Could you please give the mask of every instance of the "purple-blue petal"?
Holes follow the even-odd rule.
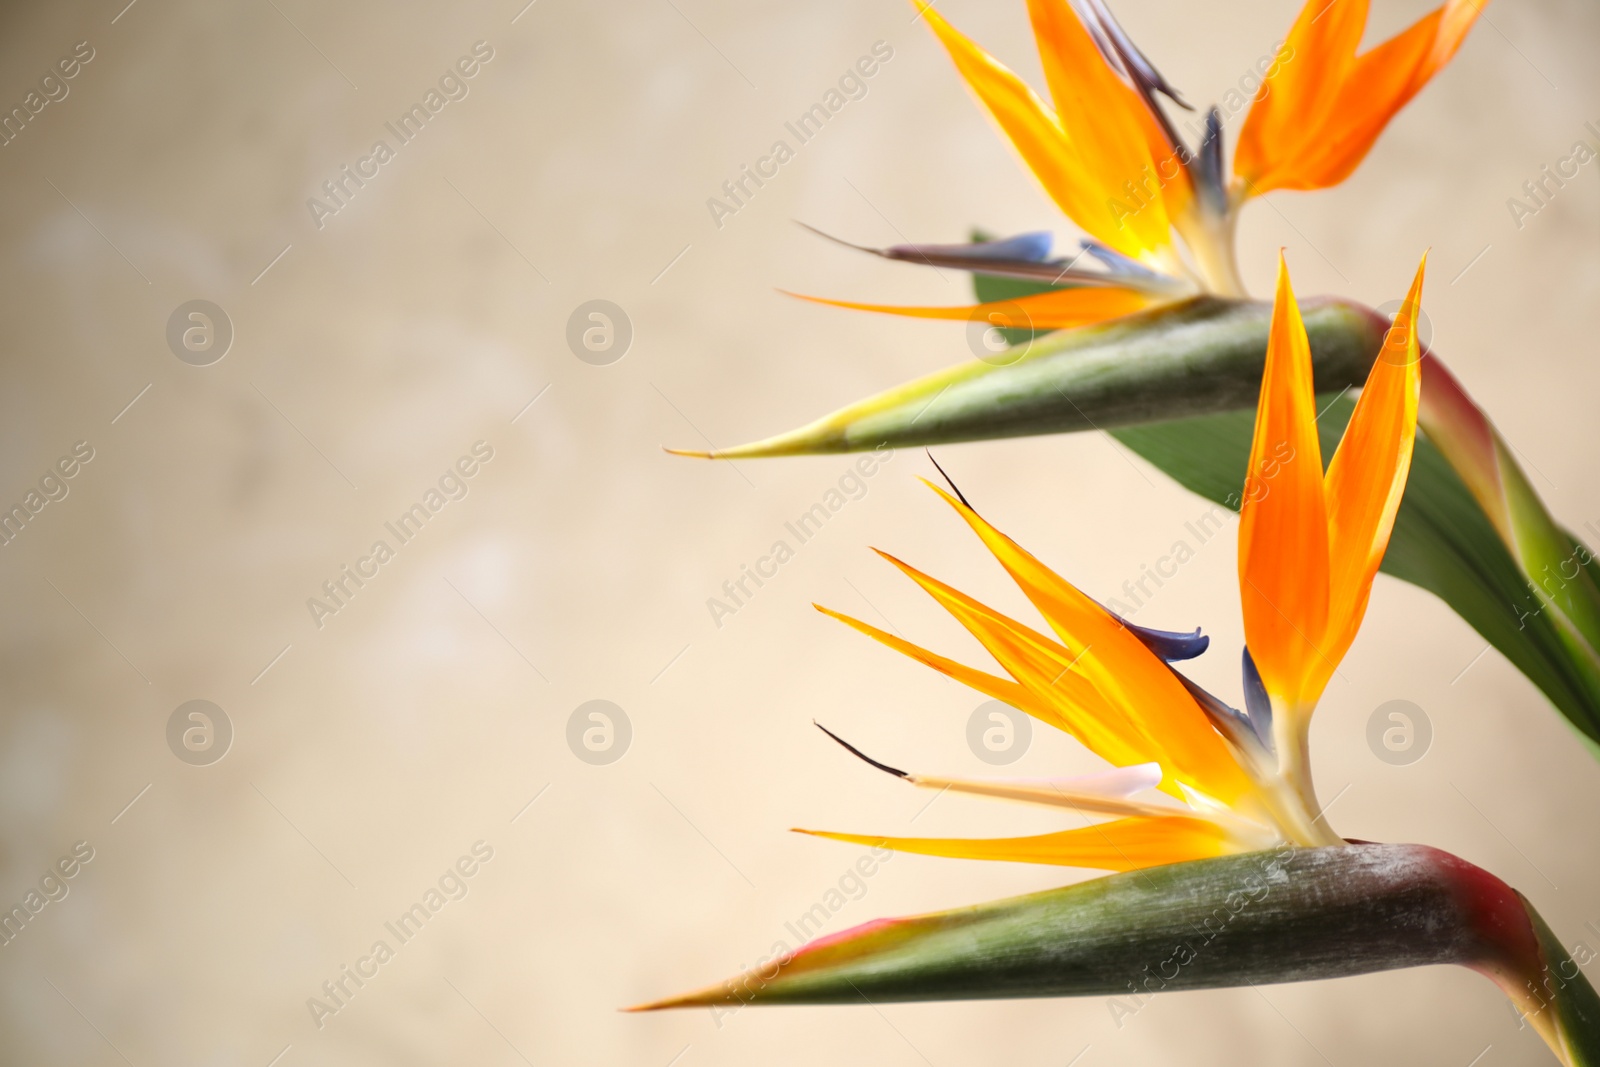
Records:
[[[1245,714],[1225,703],[1176,670],[1169,667],[1173,674],[1184,686],[1218,731],[1238,748],[1245,751],[1259,750],[1260,742],[1251,722]]]
[[[897,259],[919,259],[925,256],[938,258],[947,262],[972,261],[976,262],[1001,261],[1043,262],[1049,257],[1053,241],[1052,233],[1041,231],[1018,235],[1008,238],[955,245],[945,244],[914,244],[896,245],[884,250],[884,254]]]
[[[1079,0],[1073,6],[1088,28],[1092,37],[1108,63],[1146,92],[1160,92],[1185,110],[1194,110],[1135,44],[1102,0]]]
[[[1271,702],[1250,652],[1247,646],[1242,653],[1243,687],[1247,716],[1254,731],[1267,751],[1275,751],[1273,736],[1273,718]]]
[[[1164,277],[1136,260],[1098,241],[1088,238],[1083,238],[1079,240],[1083,251],[1105,266],[1111,273],[1121,276],[1149,278],[1153,279]]]
[[[1209,646],[1209,638],[1197,627],[1192,633],[1164,631],[1144,627],[1122,620],[1123,624],[1152,652],[1167,663],[1193,659],[1204,653]]]

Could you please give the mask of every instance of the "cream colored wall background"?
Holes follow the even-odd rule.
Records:
[[[1482,978],[1441,968],[1325,983],[1161,997],[1119,1028],[1103,1000],[777,1010],[625,1016],[616,1007],[720,978],[760,955],[853,864],[859,850],[785,833],[792,824],[904,833],[927,800],[849,759],[810,726],[816,717],[885,759],[934,772],[982,772],[963,735],[979,697],[816,616],[815,599],[966,655],[974,647],[866,546],[879,544],[1006,608],[1025,609],[977,544],[917,481],[926,459],[904,452],[720,630],[704,603],[846,471],[845,457],[714,465],[666,457],[657,446],[746,441],[967,355],[960,325],[880,319],[796,303],[773,288],[930,303],[961,301],[965,282],[849,254],[795,228],[795,218],[866,243],[962,238],[968,225],[1074,233],[1018,166],[904,3],[666,1],[406,4],[112,2],[11,6],[0,39],[0,101],[9,106],[85,38],[96,56],[0,158],[0,501],[19,499],[57,457],[87,439],[96,457],[13,543],[1,549],[0,901],[9,906],[80,839],[95,857],[0,955],[3,1060],[20,1064],[818,1064],[1540,1064],[1547,1054]],[[1433,248],[1426,304],[1439,350],[1489,408],[1565,522],[1600,524],[1593,397],[1600,391],[1600,179],[1594,165],[1519,230],[1505,201],[1600,119],[1600,11],[1579,0],[1505,0],[1341,189],[1254,204],[1240,234],[1245,274],[1260,294],[1283,244],[1301,292],[1398,298],[1422,249]],[[1433,842],[1490,868],[1527,892],[1566,939],[1600,945],[1599,768],[1532,686],[1429,595],[1382,577],[1363,633],[1318,715],[1315,772],[1346,836]],[[1205,505],[1098,435],[942,448],[943,463],[990,517],[1092,592],[1109,596],[1167,549]],[[1291,0],[1196,4],[1122,0],[1118,13],[1167,74],[1201,104],[1219,98],[1289,27]],[[828,928],[1060,884],[1077,873],[900,856]],[[1232,525],[1165,587],[1139,621],[1206,628],[1218,643],[1199,676],[1234,698],[1239,630]],[[494,57],[455,101],[319,231],[304,203],[480,39]],[[719,230],[704,203],[880,39],[894,51],[869,88]],[[304,604],[479,439],[495,454],[455,501],[320,630]],[[480,839],[494,858],[320,1030],[305,1004]],[[1397,697],[1424,707],[1436,733],[1426,758],[1406,768],[1379,763],[1363,736],[1372,709]],[[227,757],[202,768],[175,759],[163,732],[174,707],[196,697],[217,702],[237,730]],[[167,351],[166,318],[193,297],[221,304],[237,330],[226,359],[201,369]],[[947,15],[1008,62],[1038,75],[1022,4],[949,0]],[[636,334],[620,363],[587,366],[564,343],[568,314],[593,297],[622,305]],[[566,747],[568,715],[595,697],[625,708],[635,733],[620,762],[590,767]],[[943,798],[916,820],[916,832],[999,834],[1052,825],[1023,809]],[[1092,770],[1092,758],[1041,729],[1017,773]],[[1373,32],[1391,33],[1426,9],[1416,0],[1380,0]]]

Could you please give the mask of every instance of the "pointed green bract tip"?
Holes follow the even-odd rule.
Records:
[[[865,399],[800,428],[770,438],[709,453],[710,458],[731,459],[861,451],[1107,428],[1256,406],[1271,310],[1263,303],[1200,297],[1099,324],[1046,334],[1008,351],[971,360]],[[1320,391],[1336,391],[1361,384],[1380,346],[1384,323],[1359,305],[1327,299],[1301,302]]]

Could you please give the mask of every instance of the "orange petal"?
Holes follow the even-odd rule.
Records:
[[[1410,290],[1374,364],[1325,478],[1329,524],[1330,592],[1329,624],[1324,651],[1335,662],[1344,656],[1362,622],[1374,576],[1382,560],[1405,487],[1413,450],[1420,389],[1420,356],[1415,329],[1426,265],[1424,256]]]
[[[1144,250],[1162,249],[1170,243],[1170,220],[1182,213],[1190,194],[1188,174],[1140,95],[1107,65],[1082,22],[1066,0],[1029,0],[1029,11],[1047,83],[1054,102],[1057,120],[1082,169],[1087,211],[1097,209],[1111,228],[1132,230],[1132,239]],[[1085,229],[1099,237],[1099,232],[1080,222]]]
[[[1040,699],[1049,702],[1087,748],[1116,766],[1158,761],[1179,780],[1187,778],[1183,768],[1175,766],[1159,742],[1141,730],[1138,721],[1110,703],[1074,667],[1082,659],[1068,649],[887,554],[879,552],[920,585],[978,639],[1003,667]],[[1162,787],[1181,799],[1176,781],[1167,783],[1164,776]]]
[[[1234,170],[1258,191],[1279,187],[1274,181],[1276,170],[1300,158],[1307,146],[1315,146],[1322,125],[1346,76],[1367,19],[1367,0],[1308,0],[1275,57],[1242,127],[1236,149]]]
[[[1111,138],[1095,128],[1088,116],[1076,116],[1068,129],[1023,80],[949,25],[930,4],[918,7],[951,56],[961,76],[988,110],[1059,208],[1088,233],[1113,248],[1137,259],[1171,246],[1166,210],[1157,196],[1141,207],[1136,203],[1108,204],[1108,199],[1128,200],[1123,181],[1138,182],[1151,161],[1141,127],[1128,127]],[[1095,66],[1079,74],[1090,89],[1082,95],[1089,109],[1108,109],[1107,122],[1123,120],[1125,96],[1095,90],[1098,70],[1115,79],[1091,43],[1086,61]],[[1074,29],[1087,41],[1087,35],[1075,17],[1067,13]],[[1128,95],[1133,92],[1118,80],[1116,87]],[[1064,39],[1063,47],[1074,50],[1076,41]]]
[[[1253,785],[1237,763],[1232,752],[1169,668],[1117,619],[958,500],[931,485],[964,518],[1069,648],[1083,649],[1072,670],[1088,681],[1118,715],[1151,741],[1166,774],[1161,788],[1181,797],[1178,781],[1229,805],[1253,790]]]
[[[1320,651],[1328,612],[1329,591],[1327,518],[1309,345],[1281,254],[1277,286],[1251,455],[1243,490],[1239,539],[1239,573],[1246,640],[1268,693],[1295,707],[1313,702],[1321,689],[1313,680],[1329,676],[1335,662]]]
[[[987,839],[905,838],[805,830],[798,832],[856,844],[885,847],[905,852],[953,858],[978,859],[1126,871],[1218,856],[1241,851],[1220,826],[1207,820],[1184,816],[1132,817],[1083,828],[1035,836]]]
[[[946,658],[854,618],[819,605],[814,605],[818,611],[838,620],[889,647],[986,695],[1010,705],[1056,728],[1078,736],[1050,703],[1038,697],[1016,681],[999,677]]]
[[[1121,287],[1096,285],[1057,289],[1007,300],[968,306],[945,306],[941,307],[884,305],[830,299],[799,294],[790,294],[812,302],[839,307],[913,317],[979,322],[996,327],[1047,330],[1082,326],[1131,314],[1160,301],[1149,293]]]
[[[1252,195],[1274,189],[1316,189],[1338,184],[1357,167],[1393,116],[1452,58],[1487,0],[1450,0],[1401,33],[1357,57],[1356,52],[1366,22],[1367,0],[1308,0],[1287,40],[1286,45],[1244,123],[1236,153],[1235,172],[1248,183]]]
[[[1303,147],[1297,169],[1303,181],[1309,178],[1315,184],[1286,186],[1320,188],[1340,183],[1357,167],[1392,118],[1427,80],[1417,82],[1417,72],[1432,51],[1441,14],[1438,9],[1424,17],[1407,30],[1372,49],[1350,64],[1341,91],[1330,95],[1331,108],[1318,126],[1320,133],[1316,141]]]

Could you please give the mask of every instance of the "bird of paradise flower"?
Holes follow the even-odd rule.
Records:
[[[1307,751],[1310,717],[1327,683],[1357,634],[1404,488],[1414,440],[1419,379],[1415,324],[1424,276],[1420,266],[1398,317],[1409,325],[1391,331],[1325,475],[1317,433],[1309,347],[1282,261],[1239,536],[1239,575],[1245,626],[1242,711],[1207,693],[1172,666],[1207,649],[1207,638],[1133,627],[1091,599],[989,524],[961,499],[937,490],[973,529],[1048,623],[1054,639],[885,554],[977,638],[1011,677],[1004,678],[954,662],[850,616],[820,609],[887,645],[1070,734],[1120,771],[1082,781],[1002,784],[902,775],[922,787],[999,796],[1115,816],[1116,821],[1034,837],[968,841],[825,833],[828,837],[928,854],[1124,870],[1291,844],[1305,846],[1343,844],[1322,817],[1311,780]],[[1184,808],[1131,797],[1150,787],[1166,793]]]
[[[1221,112],[1209,108],[1202,142],[1191,151],[1157,98],[1190,107],[1125,33],[1101,0],[1085,0],[1075,9],[1062,0],[1029,0],[1028,7],[1054,109],[1013,72],[952,27],[930,4],[920,14],[943,43],[960,73],[1058,207],[1085,232],[1082,256],[1053,260],[1047,232],[971,245],[909,245],[869,250],[892,259],[1050,283],[1058,288],[1009,301],[960,307],[911,307],[811,298],[839,306],[928,318],[976,319],[1011,328],[1051,329],[1084,325],[1204,293],[1228,297],[1245,295],[1235,262],[1233,236],[1243,204],[1273,190],[1315,190],[1339,184],[1360,164],[1388,123],[1454,55],[1481,10],[1468,0],[1451,0],[1394,37],[1357,55],[1368,12],[1367,0],[1309,0],[1278,52],[1240,130],[1231,177],[1224,170]]]
[[[1253,872],[1208,864],[1274,849],[1291,853],[1261,868],[1281,880],[1295,853],[1316,853],[1315,874],[1302,874],[1261,926],[1223,931],[1250,946],[1195,982],[1212,986],[1349,974],[1428,962],[1460,962],[1494,979],[1565,1064],[1600,1064],[1600,1000],[1529,903],[1494,876],[1436,849],[1349,843],[1329,826],[1312,787],[1308,748],[1310,716],[1357,634],[1405,487],[1413,450],[1420,388],[1417,322],[1425,270],[1420,265],[1336,450],[1323,470],[1308,337],[1281,256],[1267,352],[1241,514],[1238,567],[1246,643],[1242,658],[1242,709],[1200,688],[1173,665],[1205,652],[1205,636],[1138,627],[1119,618],[990,524],[961,495],[934,488],[978,536],[1047,623],[1048,635],[882,552],[984,645],[1006,676],[974,668],[820,605],[818,609],[899,652],[1071,735],[1112,767],[1098,774],[1068,779],[981,780],[912,774],[871,758],[830,733],[856,756],[919,787],[1025,802],[1107,820],[1033,836],[968,839],[916,838],[854,832],[800,831],[841,841],[942,857],[1033,863],[1162,876],[1134,905],[1103,906],[1133,891],[1114,875],[1068,888],[1054,909],[1034,898],[906,920],[880,920],[817,941],[725,984],[639,1006],[639,1010],[746,1003],[827,1003],[854,998],[917,999],[1118,991],[1122,963],[1072,958],[1072,940],[1144,945],[1142,925],[1210,895],[1256,892]],[[1366,897],[1387,899],[1394,908],[1359,915]],[[1428,931],[1421,947],[1410,942],[1407,929]]]
[[[1008,280],[1039,291],[964,307],[899,306],[810,296],[819,303],[1034,333],[1064,331],[898,386],[787,433],[734,447],[682,454],[727,459],[900,446],[1134,425],[1230,410],[1254,384],[1266,308],[1246,301],[1235,260],[1234,232],[1244,204],[1271,191],[1323,189],[1345,180],[1364,159],[1391,120],[1455,55],[1487,0],[1448,0],[1403,31],[1361,53],[1368,0],[1308,0],[1266,71],[1239,132],[1231,173],[1224,161],[1221,114],[1210,108],[1198,147],[1186,146],[1161,102],[1189,106],[1124,32],[1101,0],[1027,0],[1052,106],[1004,65],[959,33],[932,6],[917,5],[969,86],[1054,201],[1085,233],[1078,256],[1053,256],[1048,232],[964,245],[912,244],[864,250],[891,260],[965,270],[990,292]],[[1429,494],[1467,492],[1458,521],[1415,526],[1419,557],[1403,576],[1437,593],[1540,686],[1600,755],[1600,567],[1591,551],[1552,517],[1500,433],[1436,355],[1423,350],[1418,423],[1452,470],[1427,472]],[[1306,316],[1318,344],[1318,381],[1330,390],[1357,385],[1387,325],[1377,313],[1348,301],[1323,300]],[[1156,461],[1181,481],[1198,476],[1202,463],[1187,457]],[[1509,623],[1498,601],[1530,605]]]
[[[1562,539],[1485,418],[1416,338],[1423,270],[1378,346],[1343,437],[1325,471],[1316,426],[1311,346],[1281,258],[1241,509],[1239,572],[1245,636],[1241,709],[1204,691],[1174,666],[1205,651],[1206,637],[1144,629],[1117,617],[990,525],[959,493],[939,493],[977,534],[1046,621],[1050,635],[1004,615],[901,561],[886,556],[981,641],[1005,675],[970,667],[823,607],[818,609],[941,672],[1071,734],[1112,767],[1077,779],[991,781],[906,773],[839,742],[869,763],[916,786],[1038,804],[1103,819],[1081,828],[1025,837],[938,839],[802,830],[835,839],[939,856],[1050,864],[1115,872],[1055,891],[927,916],[875,921],[782,954],[723,984],[640,1008],[1121,993],[1160,958],[1159,988],[1200,988],[1345,975],[1429,963],[1461,963],[1495,980],[1564,1064],[1600,1064],[1600,999],[1530,903],[1493,875],[1433,848],[1347,842],[1329,827],[1312,784],[1307,743],[1310,716],[1359,629],[1406,483],[1419,421],[1448,456],[1527,573]],[[1480,7],[1452,0],[1389,40],[1359,55],[1366,0],[1312,0],[1300,14],[1243,125],[1230,178],[1224,175],[1220,114],[1211,109],[1197,150],[1183,144],[1156,97],[1187,107],[1097,0],[1028,0],[1054,108],[927,6],[919,8],[969,84],[1061,209],[1087,233],[1079,258],[1054,258],[1044,233],[969,245],[906,245],[866,251],[894,259],[1043,284],[1047,291],[974,307],[917,308],[822,300],[849,307],[1039,331],[1085,326],[1195,299],[1243,296],[1233,252],[1233,229],[1244,202],[1275,189],[1322,189],[1349,176],[1393,117],[1455,53]],[[787,435],[710,454],[719,458],[846,450],[894,428],[900,407],[925,412],[927,399],[984,373],[963,367],[876,397]],[[1562,623],[1594,648],[1588,600],[1568,596]],[[941,440],[986,436],[944,427]]]

